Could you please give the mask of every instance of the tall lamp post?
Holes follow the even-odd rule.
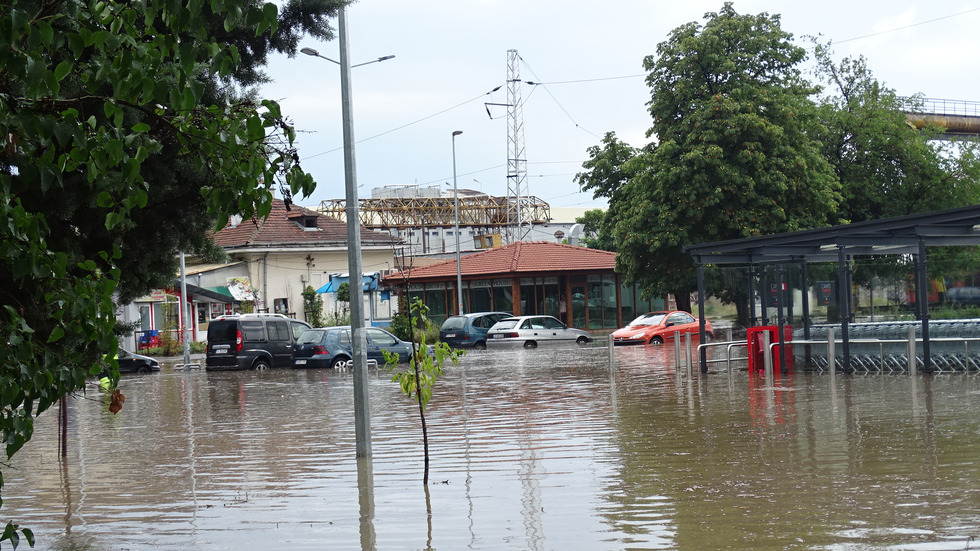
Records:
[[[454,201],[454,219],[457,279],[457,284],[458,314],[464,314],[460,258],[459,217],[459,210],[456,163],[455,142],[456,136],[461,135],[462,131],[457,130],[452,132],[453,177]]]
[[[338,26],[340,62],[321,55],[311,47],[299,50],[304,54],[328,60],[340,66],[342,105],[347,227],[348,255],[351,295],[359,298],[350,301],[353,363],[354,409],[356,457],[372,457],[371,447],[365,328],[363,310],[363,276],[354,148],[351,93],[349,49],[347,32],[346,7],[339,10]],[[390,59],[395,56],[385,56],[356,66]]]

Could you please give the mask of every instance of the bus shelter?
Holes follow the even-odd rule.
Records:
[[[849,262],[858,256],[906,255],[914,261],[914,291],[918,317],[921,323],[923,372],[932,372],[929,335],[927,252],[930,247],[942,247],[980,245],[980,204],[966,207],[800,231],[685,246],[684,252],[691,255],[697,267],[698,297],[700,311],[704,313],[704,266],[744,266],[751,270],[761,266],[775,266],[777,275],[776,289],[782,294],[784,287],[784,266],[796,264],[802,267],[804,290],[806,286],[806,265],[817,263],[836,263],[838,301],[840,306],[840,325],[844,369],[850,369],[849,334],[848,330],[852,289]],[[777,315],[778,335],[781,356],[785,357],[784,350],[782,298],[778,297]],[[702,347],[699,360],[702,374],[707,372],[707,351]],[[750,277],[749,297],[754,312],[755,291]],[[809,320],[804,316],[804,338],[809,339]],[[809,311],[807,293],[803,293],[804,311]],[[705,324],[701,314],[701,338],[703,343]]]

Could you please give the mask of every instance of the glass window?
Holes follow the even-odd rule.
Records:
[[[520,313],[523,315],[531,315],[541,313],[536,309],[535,298],[535,287],[533,283],[525,283],[523,280],[520,286]]]
[[[473,312],[490,311],[494,309],[492,303],[492,293],[490,287],[475,288],[471,287],[469,291],[470,304]]]
[[[554,318],[549,317],[544,319],[545,320],[549,329],[564,329],[564,325],[558,320]]]
[[[514,312],[513,298],[510,286],[492,287],[493,297],[493,310],[496,310],[506,312]]]
[[[368,341],[372,344],[383,346],[388,346],[396,344],[395,338],[389,334],[379,329],[369,327],[365,329]]]
[[[622,318],[624,321],[634,319],[637,315],[635,303],[636,299],[636,289],[635,285],[623,285],[620,289],[622,300],[621,306]]]
[[[244,340],[249,341],[258,341],[265,340],[265,326],[263,322],[259,321],[243,321],[241,324]]]
[[[428,289],[424,292],[425,296],[424,302],[429,309],[428,318],[437,325],[441,325],[442,321],[446,318],[448,312],[447,308],[446,289]]]
[[[289,322],[292,333],[294,339],[297,338],[310,328],[305,324],[293,321],[295,322]]]
[[[286,341],[290,340],[290,331],[288,322],[284,321],[276,321],[274,322],[270,322],[267,329],[268,329],[270,340],[275,341]]]
[[[574,286],[571,288],[572,294],[572,326],[579,328],[584,328],[586,325],[586,306],[587,306],[585,293],[587,289],[583,286]]]

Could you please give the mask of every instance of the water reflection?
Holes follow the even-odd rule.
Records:
[[[242,548],[454,549],[459,548],[566,549],[965,549],[968,537],[980,535],[980,470],[977,466],[980,387],[977,374],[905,375],[775,374],[772,381],[740,371],[702,375],[674,369],[674,351],[668,347],[616,348],[614,367],[605,348],[472,352],[459,367],[448,367],[427,412],[432,460],[429,487],[422,488],[422,441],[417,409],[381,371],[370,378],[373,459],[354,459],[353,385],[350,373],[324,370],[228,373],[172,372],[124,379],[125,409],[115,416],[105,410],[96,390],[70,400],[68,458],[62,462],[57,455],[57,420],[53,414],[38,420],[34,439],[5,471],[4,517],[36,530],[39,549]]]

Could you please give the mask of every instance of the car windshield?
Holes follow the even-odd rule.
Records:
[[[638,317],[629,323],[628,326],[633,327],[657,325],[661,323],[666,315],[664,312],[655,312],[642,315]]]
[[[466,322],[466,318],[462,316],[453,316],[446,319],[442,325],[441,328],[442,331],[451,330],[456,330],[463,329]]]
[[[493,326],[493,330],[511,329],[515,327],[519,320],[515,318],[513,319],[508,319],[502,320]]]

